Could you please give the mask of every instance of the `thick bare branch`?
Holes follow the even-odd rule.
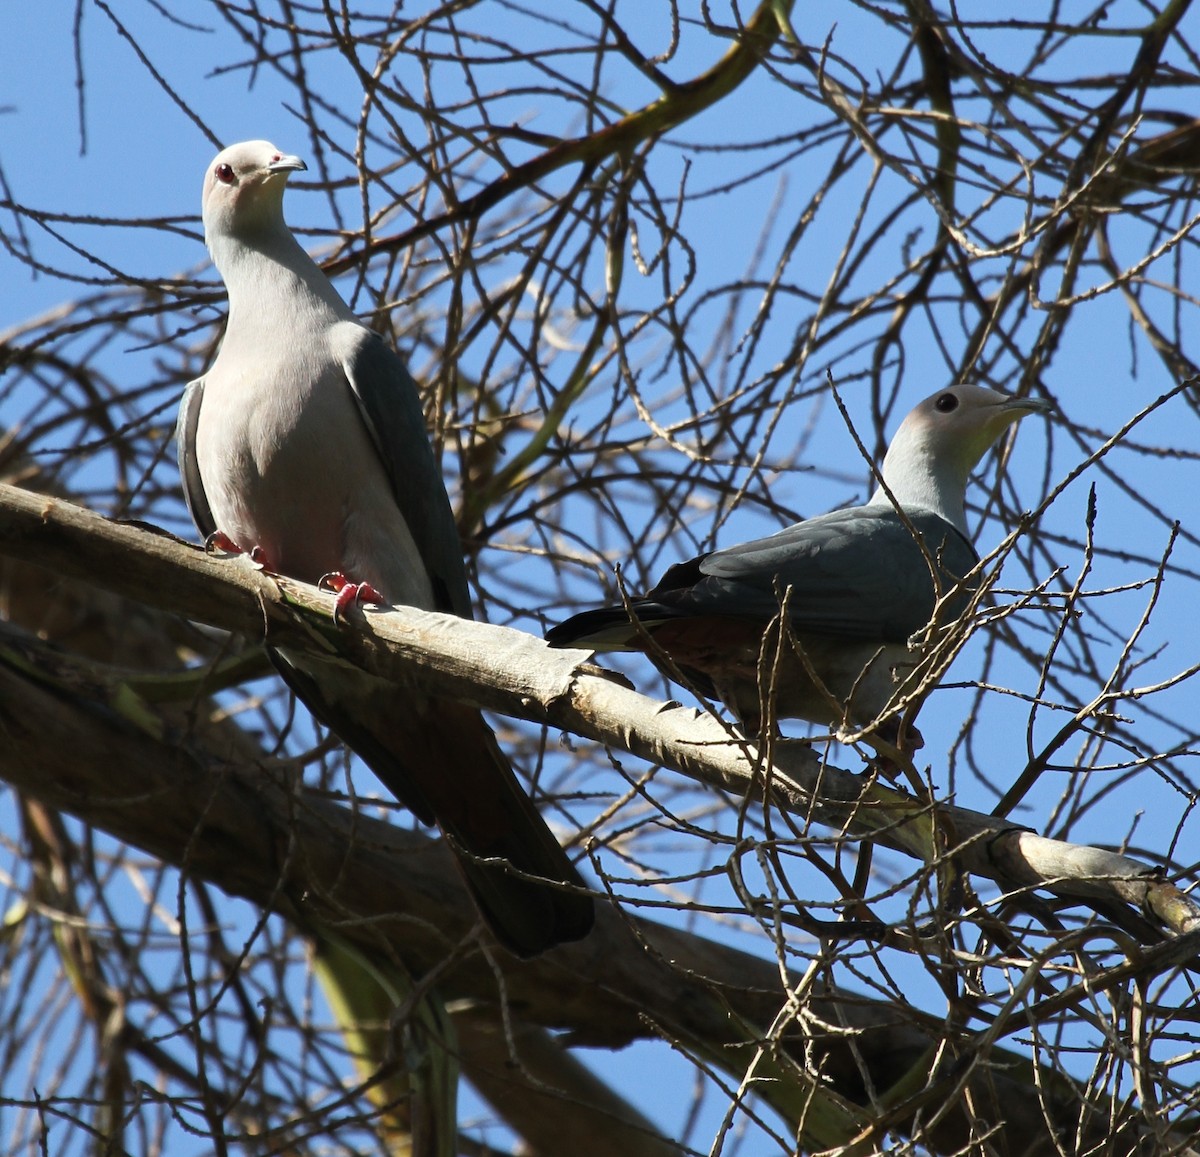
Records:
[[[43,644],[5,632],[0,638],[0,777],[23,792],[176,865],[186,874],[286,916],[304,930],[329,929],[367,954],[434,978],[442,994],[525,1022],[570,1029],[572,1043],[618,1048],[644,1036],[664,1035],[684,1048],[736,1062],[778,1018],[787,995],[774,964],[703,938],[600,906],[596,929],[587,939],[522,963],[496,951],[472,950],[483,930],[445,849],[423,835],[359,814],[299,787],[287,770],[270,760],[251,768],[199,747],[145,710],[89,696],[95,688],[66,677],[60,657]],[[936,1019],[897,1015],[889,1003],[834,992],[808,996],[809,1010],[802,1022],[783,1021],[779,1041],[796,1049],[838,1095],[863,1106],[866,1087],[885,1088],[908,1066],[922,1064],[941,1032]],[[1019,1149],[1039,1142],[1042,1110],[1028,1098],[1023,1081],[980,1070],[977,1095],[992,1106],[985,1114]],[[468,1068],[478,1063],[485,1092],[493,1087],[497,1043],[493,1027],[477,1055],[466,1041]],[[946,1144],[959,1144],[974,1119],[959,1108],[946,1119],[939,1135]],[[891,1113],[890,1126],[903,1129],[904,1114]],[[953,1068],[933,1085],[958,1080]],[[514,1059],[523,1064],[519,1033]]]
[[[331,651],[402,686],[412,684],[519,718],[552,725],[625,750],[718,787],[784,806],[798,816],[868,838],[932,864],[949,854],[965,870],[1016,888],[1046,888],[1065,898],[1105,900],[1147,911],[1180,935],[1200,927],[1200,909],[1147,866],[1119,855],[1042,838],[997,818],[920,800],[824,763],[806,743],[775,743],[768,771],[755,747],[715,718],[693,709],[658,703],[582,666],[580,653],[555,650],[519,631],[408,608],[365,614],[348,633],[332,625],[333,598],[315,588],[264,572],[246,558],[222,559],[161,533],[111,522],[71,503],[0,486],[0,553],[93,582],[119,594],[272,644],[324,654]]]

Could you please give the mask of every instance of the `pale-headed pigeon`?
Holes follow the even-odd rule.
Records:
[[[262,140],[227,147],[209,165],[203,185],[205,240],[229,293],[229,323],[210,371],[186,387],[177,430],[179,461],[188,506],[201,533],[254,556],[269,570],[313,584],[331,573],[350,597],[361,583],[369,598],[472,617],[460,540],[439,467],[427,436],[417,389],[401,359],[379,336],[361,324],[285,224],[281,203],[288,175],[307,166]],[[522,788],[478,709],[393,685],[350,668],[277,651],[272,655],[283,678],[311,711],[363,758],[389,790],[425,823],[437,823],[446,835],[482,913],[502,943],[524,957],[587,934],[594,910],[577,871]]]
[[[698,693],[724,702],[753,735],[760,731],[768,689],[773,697],[770,710],[777,719],[795,718],[850,731],[877,721],[920,656],[908,641],[928,626],[943,595],[937,621],[944,625],[961,615],[970,595],[961,583],[978,561],[968,534],[964,505],[968,476],[984,454],[1012,423],[1029,413],[1051,408],[1040,400],[1012,397],[978,386],[958,385],[929,396],[907,415],[890,444],[881,469],[882,482],[866,505],[836,511],[794,524],[770,536],[706,554],[671,567],[652,591],[628,604],[584,611],[551,628],[545,636],[553,646],[585,648],[596,652],[643,651],[671,678],[679,672]],[[783,642],[783,668],[770,672],[772,649],[763,647],[764,631],[785,604],[791,637]]]

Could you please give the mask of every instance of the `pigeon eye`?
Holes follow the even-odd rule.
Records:
[[[227,163],[222,163],[216,167],[215,174],[218,180],[225,184],[232,184],[234,181],[234,172],[232,166]]]
[[[959,404],[959,400],[957,396],[950,392],[946,392],[937,397],[934,403],[934,408],[941,413],[949,413],[955,410]]]

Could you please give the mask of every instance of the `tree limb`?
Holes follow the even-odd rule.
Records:
[[[950,855],[961,869],[1017,890],[1043,888],[1065,898],[1131,905],[1180,935],[1200,928],[1200,908],[1145,864],[1106,851],[1046,839],[995,817],[918,799],[822,762],[810,746],[797,742],[776,742],[768,776],[754,747],[715,718],[690,708],[663,705],[583,667],[579,651],[556,651],[523,632],[405,607],[356,616],[353,630],[339,630],[332,622],[333,597],[310,586],[263,572],[245,558],[218,558],[161,531],[115,522],[64,501],[0,485],[0,552],[98,585],[132,599],[265,642],[327,656],[334,653],[401,686],[413,684],[511,716],[554,726],[629,752],[719,788],[761,800],[768,781],[770,802],[808,820],[838,828],[932,864]]]

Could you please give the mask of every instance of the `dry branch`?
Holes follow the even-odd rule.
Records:
[[[1024,1064],[1010,1055],[996,1072],[989,1066],[1005,1054],[993,1048],[988,1066],[928,1068],[945,1030],[940,1019],[848,993],[805,991],[805,1019],[779,1015],[789,1002],[777,965],[687,932],[634,918],[602,903],[590,938],[526,962],[473,950],[482,929],[445,849],[421,834],[359,814],[301,786],[285,765],[264,756],[257,762],[206,747],[132,697],[80,676],[81,667],[45,644],[7,628],[0,635],[0,777],[22,792],[179,867],[185,874],[285,916],[303,930],[332,933],[372,957],[433,978],[448,1001],[468,1001],[473,1017],[569,1029],[571,1044],[615,1048],[655,1035],[722,1066],[746,1065],[767,1025],[775,1025],[770,1046],[794,1058],[784,1070],[802,1089],[808,1072],[820,1072],[823,1094],[866,1109],[872,1089],[887,1089],[900,1073],[924,1073],[920,1100],[889,1111],[888,1127],[903,1130],[919,1106],[966,1079],[974,1092],[973,1111],[956,1106],[932,1137],[949,1149],[959,1145],[981,1118],[992,1121],[1017,1150],[1043,1136],[1042,1105],[1029,1097]],[[540,1050],[542,1038],[516,1032],[516,1071],[497,1073],[496,1029],[475,1042],[479,1025],[463,1038],[463,1064],[485,1089],[514,1100],[517,1121],[547,1095],[540,1051],[526,1061],[521,1042]],[[1077,1102],[1079,1091],[1053,1081],[1064,1106]],[[567,1095],[578,1091],[570,1072],[558,1086]],[[802,978],[791,976],[789,989],[807,988]],[[610,1112],[592,1092],[597,1113]]]
[[[263,572],[245,559],[221,559],[162,533],[111,521],[70,503],[0,486],[0,553],[86,580],[133,599],[266,642],[322,654],[338,651],[346,660],[403,685],[414,682],[487,709],[560,728],[627,751],[723,789],[760,798],[769,781],[771,802],[809,820],[840,828],[931,863],[951,854],[961,868],[1014,889],[1045,888],[1060,896],[1135,907],[1179,935],[1200,929],[1200,909],[1154,870],[1127,857],[1040,837],[995,817],[916,799],[882,784],[827,765],[804,743],[778,743],[766,777],[757,751],[718,720],[692,709],[655,702],[581,666],[579,652],[557,652],[522,632],[407,608],[365,613],[350,632],[332,626],[332,597],[304,584]]]

